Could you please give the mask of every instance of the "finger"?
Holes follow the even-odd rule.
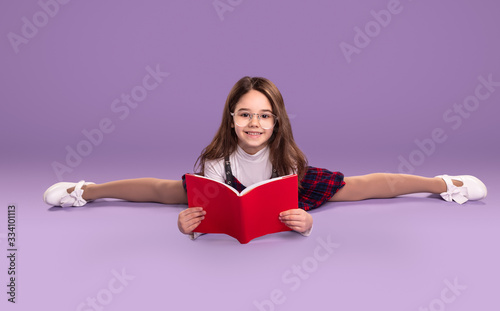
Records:
[[[302,210],[298,208],[294,209],[293,209],[281,212],[279,215],[282,216],[296,215],[300,215]]]
[[[184,218],[188,215],[192,213],[193,212],[188,209],[186,209],[179,213],[179,219]]]
[[[191,232],[197,228],[201,222],[201,221],[194,223],[189,226],[186,231]]]
[[[280,220],[283,221],[305,221],[305,217],[302,215],[290,215],[288,216],[280,217]]]
[[[203,220],[205,216],[203,214],[197,215],[192,215],[192,214],[181,220],[181,221],[185,223],[189,223],[195,221],[199,221]]]
[[[194,228],[198,227],[198,226],[204,218],[203,216],[202,218],[196,219],[188,222],[183,225],[183,229],[184,227],[186,232],[187,231],[191,232]]]
[[[283,221],[284,224],[288,226],[303,226],[304,224],[304,222],[300,221]]]
[[[203,216],[206,214],[206,211],[198,211],[196,212],[191,212],[180,215],[180,218],[187,220],[198,217]]]
[[[204,211],[202,207],[193,207],[186,209],[187,212],[185,213],[193,213],[200,212]]]
[[[203,211],[203,208],[201,207],[191,207],[193,208],[188,208],[182,211],[180,214],[187,215],[188,215],[192,213],[197,213]]]
[[[201,216],[206,214],[206,211],[200,211],[196,212],[193,212],[185,215],[185,217],[196,217]]]

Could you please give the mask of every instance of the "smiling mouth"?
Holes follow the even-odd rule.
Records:
[[[244,132],[247,134],[251,136],[259,136],[263,134],[264,133],[256,132]]]

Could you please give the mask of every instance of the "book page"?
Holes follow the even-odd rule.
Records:
[[[243,190],[239,195],[239,196],[243,196],[244,195],[250,191],[264,184],[265,184],[279,180],[294,175],[292,174],[284,176],[283,176],[270,179],[255,183],[248,187]]]
[[[240,196],[240,194],[237,190],[230,186],[222,182],[204,176],[191,174],[191,175],[196,177],[205,179],[219,184],[223,185],[228,188],[232,190],[237,196]]]

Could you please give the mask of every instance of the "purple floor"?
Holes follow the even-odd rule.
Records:
[[[410,0],[318,1],[254,1],[232,0],[190,1],[89,1],[33,0],[0,2],[0,210],[0,310],[102,311],[155,310],[290,311],[315,310],[453,311],[500,310],[499,288],[500,272],[500,165],[500,66],[499,1],[414,1]],[[112,180],[145,177],[176,179],[191,171],[200,151],[208,145],[219,127],[224,104],[233,85],[244,76],[263,76],[273,81],[282,93],[296,142],[313,166],[322,167],[350,176],[375,172],[412,173],[424,176],[474,174],[485,182],[490,192],[485,200],[458,205],[424,193],[392,199],[345,203],[329,203],[312,212],[315,227],[310,238],[289,232],[265,236],[243,245],[227,235],[206,235],[193,242],[177,230],[177,215],[185,207],[101,199],[81,208],[50,208],[41,201],[45,189],[56,182],[85,180],[100,183]],[[8,214],[9,205],[15,204],[16,242],[9,247]],[[15,304],[8,302],[11,272],[15,270]]]
[[[32,310],[49,305],[51,310],[196,310],[210,306],[210,310],[337,310],[493,310],[500,306],[497,296],[498,288],[500,253],[498,249],[500,198],[495,190],[499,184],[497,172],[475,169],[490,189],[488,197],[481,202],[469,202],[462,206],[446,202],[435,196],[420,194],[391,199],[344,203],[328,203],[314,212],[314,232],[308,238],[289,232],[265,236],[242,245],[227,235],[206,235],[193,242],[178,232],[176,225],[177,215],[185,206],[101,200],[80,208],[49,208],[41,200],[44,189],[55,181],[47,163],[5,168],[11,180],[2,180],[2,202],[15,203],[17,208],[17,236],[18,302],[12,310]],[[84,172],[96,182],[123,177],[113,169],[117,164],[109,161],[109,173],[89,169]],[[130,169],[130,177],[153,176],[156,165]],[[0,232],[2,250],[7,248],[5,225]],[[173,178],[180,173],[173,169],[164,173],[166,178]],[[6,256],[2,256],[1,267],[8,267]],[[5,207],[0,223],[6,224]],[[4,294],[1,305],[7,304]]]

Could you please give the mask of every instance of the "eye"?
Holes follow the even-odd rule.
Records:
[[[270,114],[265,113],[261,114],[261,116],[262,119],[267,119],[272,118],[272,115]]]
[[[249,118],[250,114],[246,112],[241,112],[237,114],[241,117],[248,118]]]

